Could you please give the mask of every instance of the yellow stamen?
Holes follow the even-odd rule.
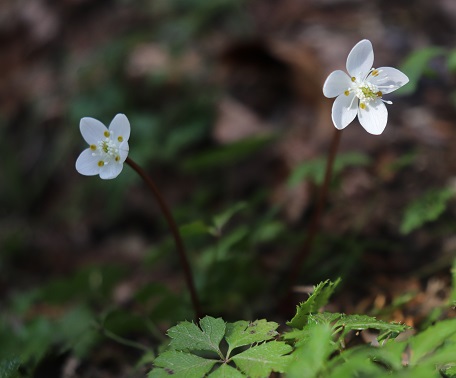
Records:
[[[110,135],[111,134],[107,131],[105,131],[104,134],[105,137],[109,137]]]
[[[98,164],[99,167],[103,167],[104,166],[104,162],[103,161],[99,161]]]
[[[355,77],[351,77],[351,81],[354,82],[356,81],[356,78]]]
[[[375,68],[372,72],[372,76],[376,76],[375,77],[379,75],[379,71],[376,69]]]
[[[120,161],[120,157],[118,154],[115,158],[116,163],[117,162]]]
[[[348,96],[350,92],[348,91],[350,90],[346,90],[345,92],[344,90],[344,94],[347,96]]]
[[[359,107],[364,110],[366,107],[367,106],[363,103],[360,103]]]
[[[123,141],[123,137],[121,136],[120,136],[117,138],[119,142],[122,142]]]
[[[383,92],[379,91],[375,94],[379,97],[382,97],[382,93]]]
[[[96,149],[96,145],[92,144],[91,146],[90,144],[90,149],[93,151],[97,150]]]

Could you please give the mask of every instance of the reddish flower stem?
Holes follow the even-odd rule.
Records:
[[[145,181],[145,182],[155,197],[166,220],[173,236],[180,261],[188,288],[190,292],[192,304],[194,309],[196,321],[203,317],[197,293],[195,287],[190,265],[187,256],[186,252],[179,230],[170,210],[160,192],[152,180],[141,167],[130,158],[128,156],[125,162]]]
[[[289,304],[288,302],[292,299],[292,291],[298,280],[301,268],[305,260],[311,253],[314,241],[319,231],[321,217],[326,200],[327,194],[331,181],[334,163],[341,137],[342,131],[335,129],[332,139],[328,159],[326,165],[324,180],[320,189],[315,209],[312,216],[308,231],[301,250],[296,255],[292,261],[291,271],[288,282],[288,290],[285,301],[287,308]]]

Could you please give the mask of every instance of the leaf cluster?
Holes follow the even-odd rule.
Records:
[[[167,349],[154,360],[154,369],[149,373],[148,378],[165,377],[267,377],[273,372],[283,373],[287,377],[306,377],[325,378],[358,376],[363,377],[454,377],[454,367],[456,363],[456,319],[443,321],[410,338],[397,339],[398,335],[409,329],[406,325],[386,322],[364,315],[350,315],[318,311],[325,306],[340,280],[323,282],[316,286],[312,295],[298,306],[296,316],[287,324],[293,328],[281,335],[277,331],[278,324],[263,319],[253,322],[241,321],[226,324],[221,318],[204,317],[198,324],[183,322],[168,330],[168,335],[171,340]],[[344,340],[350,332],[359,332],[366,330],[378,332],[375,342],[348,349],[345,348]]]
[[[240,321],[233,323],[225,323],[222,319],[207,316],[200,320],[199,325],[186,321],[168,330],[168,335],[171,339],[168,349],[157,357],[154,362],[155,368],[149,373],[148,378],[156,378],[172,376],[176,378],[193,378],[208,376],[212,378],[223,377],[268,377],[271,372],[284,372],[290,360],[291,346],[284,342],[276,340],[278,324],[264,320],[258,320],[254,322]]]

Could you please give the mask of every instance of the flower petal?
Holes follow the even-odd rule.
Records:
[[[358,100],[355,96],[353,92],[348,95],[342,94],[335,99],[332,109],[332,119],[335,126],[339,130],[344,128],[353,121],[356,116],[357,112],[358,104]]]
[[[380,99],[376,99],[378,100],[373,101],[366,105],[365,109],[359,108],[358,113],[358,117],[361,124],[365,130],[371,134],[376,135],[381,134],[384,130],[386,126],[388,117],[388,112],[386,106]]]
[[[115,138],[118,138],[120,135],[123,139],[123,141],[128,141],[130,134],[130,124],[127,117],[123,114],[117,114],[113,119],[110,124],[109,129],[114,135]]]
[[[100,168],[100,178],[105,180],[109,179],[113,179],[117,177],[121,172],[123,168],[123,164],[119,163],[112,162],[108,164],[107,164]]]
[[[75,165],[78,172],[83,175],[87,176],[91,176],[99,174],[100,168],[98,165],[100,158],[99,156],[93,156],[93,151],[88,148],[83,151],[79,156],[77,160]]]
[[[83,117],[80,122],[80,130],[82,135],[84,139],[89,145],[96,144],[100,141],[105,139],[104,132],[108,131],[104,124],[97,120],[93,118],[89,117]]]
[[[403,73],[399,70],[391,67],[381,67],[376,69],[379,73],[377,76],[369,75],[368,81],[377,86],[383,94],[387,94],[392,92],[401,87],[409,82],[409,78]]]
[[[367,75],[372,67],[374,59],[374,55],[372,45],[370,41],[365,39],[357,43],[350,52],[348,56],[346,64],[347,70],[351,77],[355,77],[360,80],[364,80]]]
[[[344,72],[340,70],[336,70],[329,75],[325,82],[323,86],[323,93],[325,97],[331,98],[336,97],[343,93],[347,89],[351,88],[351,80],[349,76]]]
[[[126,162],[125,161],[128,155],[129,151],[129,146],[128,142],[125,141],[121,143],[119,147],[119,152],[121,159],[120,158],[120,163]]]

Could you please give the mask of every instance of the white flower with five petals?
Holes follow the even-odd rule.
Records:
[[[124,114],[117,114],[111,122],[109,129],[102,123],[94,118],[86,117],[82,118],[80,122],[80,130],[84,140],[90,145],[79,156],[76,162],[76,169],[80,174],[88,176],[99,175],[101,179],[112,179],[117,177],[121,172],[129,151],[128,141],[130,134],[130,124],[127,118]]]
[[[390,67],[373,68],[374,55],[372,45],[369,40],[362,40],[354,46],[347,58],[346,67],[349,75],[340,70],[333,71],[325,81],[323,88],[324,95],[329,98],[337,97],[332,108],[332,119],[336,129],[343,129],[354,120],[357,114],[360,123],[367,132],[376,135],[381,134],[386,126],[388,114],[385,103],[390,104],[392,102],[383,100],[383,95],[388,94],[405,85],[409,80],[407,76],[397,69]]]

